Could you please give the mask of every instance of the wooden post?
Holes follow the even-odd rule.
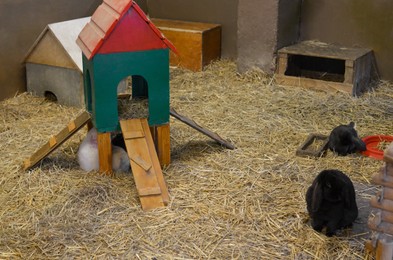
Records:
[[[378,240],[376,252],[376,259],[379,260],[391,260],[393,256],[393,242],[391,241],[389,242],[384,239],[380,240]]]
[[[345,63],[344,83],[352,84],[353,83],[354,75],[354,63],[356,63],[352,60],[346,60]]]
[[[110,132],[106,132],[108,133],[98,133],[97,138],[98,145],[99,161],[99,171],[100,173],[104,173],[107,175],[112,175],[112,150],[111,143]]]
[[[281,75],[285,75],[285,71],[287,70],[288,62],[288,54],[284,53],[279,53],[278,56],[278,62],[277,73]]]
[[[169,165],[171,160],[170,155],[170,127],[169,122],[168,124],[159,126],[156,126],[156,131],[155,135],[156,139],[155,142],[158,156],[161,166]]]

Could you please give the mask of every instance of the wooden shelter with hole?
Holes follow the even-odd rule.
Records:
[[[99,171],[103,173],[112,174],[111,132],[122,131],[127,151],[139,196],[144,210],[163,206],[169,202],[169,196],[160,165],[168,165],[170,161],[170,144],[169,121],[170,112],[169,99],[169,50],[176,52],[175,48],[146,16],[136,3],[130,0],[119,1],[113,0],[104,0],[92,15],[91,19],[81,31],[76,41],[82,51],[83,61],[84,88],[86,109],[91,113],[91,120],[98,133],[97,137],[99,161]],[[117,87],[120,82],[127,77],[132,77],[132,99],[144,98],[148,100],[148,118],[125,119],[119,120]]]
[[[118,113],[117,87],[119,82],[128,76],[132,76],[132,98],[148,98],[149,121],[150,127],[154,128],[153,135],[155,139],[161,164],[169,164],[170,159],[169,148],[169,50],[176,52],[175,47],[170,43],[147,17],[134,1],[122,1],[104,0],[92,16],[90,21],[82,30],[78,37],[77,42],[83,53],[83,67],[85,98],[86,109],[92,114],[92,121],[99,133],[106,133],[116,131],[120,129]]]
[[[60,104],[80,107],[84,107],[84,96],[82,58],[81,52],[75,41],[82,28],[86,25],[90,18],[88,17],[68,21],[50,24],[44,29],[28,52],[25,58],[26,67],[27,91],[39,96],[57,100]]]
[[[375,72],[375,65],[372,51],[368,49],[358,48],[350,48],[313,41],[305,41],[294,45],[288,46],[278,50],[278,57],[276,75],[277,82],[284,85],[297,86],[328,91],[328,90],[347,92],[354,96],[358,96],[372,87],[371,82]]]

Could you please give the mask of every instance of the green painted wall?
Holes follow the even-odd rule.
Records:
[[[156,50],[124,53],[96,54],[90,61],[83,57],[84,69],[86,107],[89,112],[92,112],[93,123],[99,132],[115,131],[119,129],[117,87],[120,81],[128,76],[141,76],[146,80],[148,89],[149,117],[149,125],[160,125],[169,123],[169,49],[161,49]],[[145,88],[143,82],[136,87]]]

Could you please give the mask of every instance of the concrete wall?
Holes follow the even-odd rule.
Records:
[[[182,20],[196,22],[217,23],[222,25],[222,41],[221,56],[225,58],[235,58],[237,55],[237,10],[238,0],[172,0],[144,0],[147,1],[148,12],[151,18],[156,18]]]
[[[393,1],[389,0],[348,0],[344,1],[332,0],[303,0],[302,7],[301,30],[301,40],[319,40],[324,42],[344,44],[350,47],[354,46],[370,48],[374,51],[379,72],[381,78],[388,80],[393,81]]]
[[[18,92],[24,92],[26,89],[25,67],[22,63],[28,50],[32,46],[36,39],[48,23],[63,21],[88,16],[92,14],[101,2],[101,0],[2,0],[0,2],[0,100],[11,97]]]
[[[239,0],[238,11],[238,30],[237,34],[238,38],[237,43],[238,54],[237,59],[237,66],[239,71],[243,72],[253,67],[258,67],[269,73],[273,73],[275,69],[276,56],[275,55],[277,49],[294,43],[298,40],[299,36],[300,8],[300,0]]]
[[[277,45],[277,49],[290,45],[295,44],[299,40],[300,36],[300,30],[301,8],[301,0],[280,0],[278,7],[278,26]]]

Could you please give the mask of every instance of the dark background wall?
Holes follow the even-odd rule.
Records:
[[[367,47],[374,50],[381,78],[393,81],[393,0],[387,0],[243,0],[136,0],[140,7],[153,18],[173,19],[198,22],[217,23],[222,25],[222,57],[237,60],[239,71],[245,71],[254,65],[273,73],[276,52],[279,48],[292,44],[300,40],[318,40],[330,43],[337,43],[349,46]],[[103,0],[0,0],[0,100],[12,96],[17,92],[25,92],[25,69],[22,63],[25,55],[36,39],[48,23],[63,21],[83,17],[90,16]]]
[[[300,34],[300,30],[301,8],[301,0],[280,0],[278,6],[278,25],[277,30],[278,28],[277,43],[277,49],[290,45],[295,44],[299,39]]]
[[[147,1],[149,17],[199,22],[212,23],[217,23],[222,25],[222,57],[228,58],[229,57],[237,57],[237,51],[236,45],[237,37],[237,12],[238,0],[197,0],[199,1],[191,0],[152,0]]]
[[[300,40],[318,40],[329,43],[337,43],[352,47],[364,47],[373,49],[375,55],[380,77],[387,80],[393,81],[393,0],[348,0],[344,1],[332,0],[303,0],[301,14],[301,29]]]
[[[0,100],[11,97],[18,92],[23,92],[26,90],[25,77],[25,68],[22,63],[28,51],[47,24],[89,16],[92,14],[101,2],[101,0],[2,0],[0,2]]]

